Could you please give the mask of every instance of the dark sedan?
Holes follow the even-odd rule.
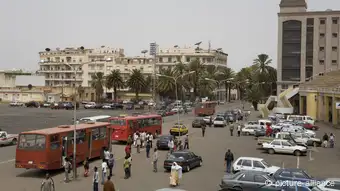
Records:
[[[275,172],[272,176],[278,181],[298,181],[302,183],[306,183],[316,181],[320,181],[322,180],[316,179],[308,174],[305,170],[301,169],[293,168],[287,168],[285,169],[280,169]],[[311,183],[310,185],[312,185]]]
[[[254,136],[257,137],[261,137],[266,135],[266,129],[263,127],[260,128],[262,129],[255,129],[254,132]]]
[[[183,168],[183,171],[189,172],[192,168],[198,167],[202,165],[202,157],[200,156],[198,156],[192,152],[187,150],[182,150],[184,151],[177,151],[170,154],[164,162],[164,168],[169,171],[171,170],[171,165],[172,167],[173,162],[175,162]]]
[[[264,186],[269,183],[274,183],[275,181],[273,178],[268,175],[269,174],[265,172],[253,171],[240,171],[242,172],[238,172],[235,174],[227,174],[222,178],[220,186],[222,191],[223,190],[229,190],[227,189],[236,190],[247,190],[247,189],[251,190],[255,190]]]
[[[198,119],[194,119],[194,121],[192,123],[192,127],[195,128],[201,128],[206,126],[206,124],[204,120],[203,119],[197,118]]]
[[[156,143],[157,148],[158,150],[165,149],[169,149],[168,144],[168,143],[172,138],[173,140],[173,136],[171,135],[163,135],[159,137]]]

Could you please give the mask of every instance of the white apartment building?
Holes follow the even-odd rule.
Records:
[[[339,69],[340,61],[340,40],[339,36],[340,28],[340,11],[336,10],[312,11],[307,10],[307,4],[305,0],[281,0],[280,7],[280,11],[278,14],[278,54],[277,71],[278,85],[277,90],[278,94],[292,86],[302,83],[314,76],[334,70]]]
[[[39,67],[40,65],[39,73],[45,76],[46,80],[45,86],[70,86],[76,87],[80,86],[86,87],[90,86],[92,74],[96,72],[103,72],[106,76],[114,68],[116,59],[124,56],[124,49],[112,48],[103,46],[95,49],[75,48],[70,48],[60,49],[58,48],[54,50],[46,49],[45,51],[39,52],[40,58]]]

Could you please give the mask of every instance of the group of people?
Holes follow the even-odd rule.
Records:
[[[154,137],[152,134],[153,133],[148,133],[144,131],[145,132],[135,132],[131,137],[131,134],[128,138],[128,139],[127,145],[131,146],[133,143],[133,146],[137,148],[137,153],[140,153],[140,149],[145,147],[147,150],[149,146],[149,152],[151,147],[152,149],[152,145]]]
[[[333,133],[329,133],[331,134],[329,135],[326,133],[325,133],[322,140],[322,145],[325,149],[326,148],[328,147],[328,143],[330,148],[334,148],[335,142],[335,137]]]

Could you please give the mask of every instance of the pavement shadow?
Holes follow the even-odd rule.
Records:
[[[52,176],[52,177],[60,174],[64,172],[64,169],[52,170],[46,171],[48,170],[40,170],[30,169],[26,171],[17,175],[16,177],[29,178],[37,178],[41,179],[45,178],[47,172],[48,173]]]

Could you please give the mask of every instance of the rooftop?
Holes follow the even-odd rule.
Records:
[[[308,90],[319,91],[323,91],[327,90],[334,91],[334,89],[339,89],[340,92],[340,70],[334,70],[336,71],[331,71],[327,73],[320,73],[319,76],[313,77],[310,81],[303,83],[299,85],[300,90]]]
[[[280,5],[278,5],[282,8],[283,7],[307,7],[307,2],[306,4],[305,0],[281,0]]]

